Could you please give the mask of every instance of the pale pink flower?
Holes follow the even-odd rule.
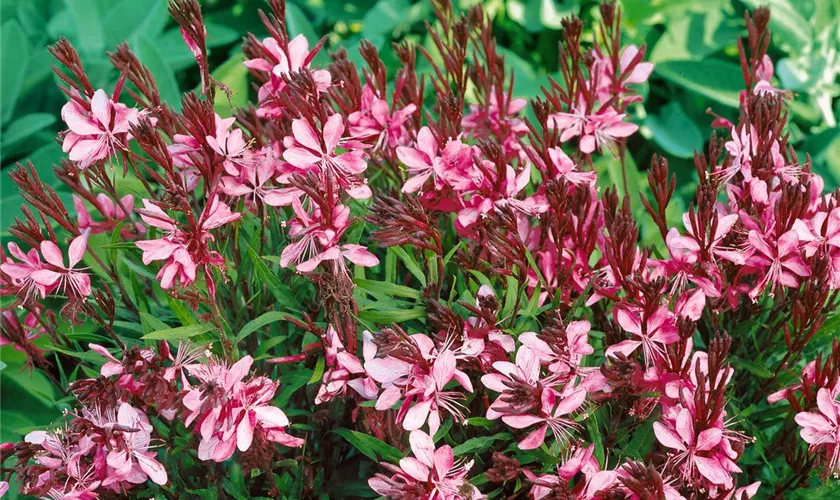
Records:
[[[24,253],[17,244],[9,241],[8,246],[9,253],[16,258],[20,262],[17,262],[7,257],[6,261],[0,264],[0,270],[11,278],[10,282],[14,286],[19,288],[24,300],[28,300],[34,293],[40,293],[41,297],[45,297],[47,293],[47,287],[36,282],[33,278],[33,274],[38,271],[44,269],[45,265],[41,260],[37,249],[31,248],[28,253]]]
[[[434,160],[438,157],[439,151],[438,144],[428,127],[422,127],[418,133],[417,140],[415,147],[400,146],[395,149],[399,160],[407,166],[410,177],[401,188],[403,193],[413,193],[421,190],[426,182],[431,176],[434,180],[435,191],[443,188],[444,184],[441,177],[441,173],[435,169],[441,165]]]
[[[597,180],[597,175],[594,171],[582,172],[577,170],[575,164],[561,148],[557,147],[547,149],[550,159],[553,172],[557,178],[565,179],[575,185],[583,185],[594,186]]]
[[[408,435],[413,456],[401,459],[397,468],[389,464],[382,464],[394,474],[390,477],[380,474],[368,480],[368,484],[373,490],[389,499],[399,500],[407,498],[422,498],[430,500],[460,500],[484,498],[480,491],[466,481],[466,474],[473,465],[472,461],[459,464],[455,463],[452,448],[446,444],[436,450],[431,436],[420,430],[414,430]]]
[[[607,348],[605,355],[610,356],[618,352],[629,357],[640,345],[643,349],[646,365],[651,366],[664,356],[666,346],[679,340],[679,335],[675,325],[673,314],[664,307],[659,308],[649,316],[643,317],[643,312],[637,307],[618,306],[616,310],[615,317],[619,325],[626,331],[634,335],[638,340],[624,340]]]
[[[108,97],[104,90],[98,89],[89,101],[90,111],[74,99],[65,104],[60,113],[69,129],[64,138],[62,148],[65,153],[69,153],[69,159],[77,163],[80,169],[85,169],[95,162],[116,155],[118,151],[127,151],[127,142],[131,137],[129,133],[130,127],[138,122],[142,112],[114,101]],[[81,100],[81,96],[76,97]]]
[[[418,378],[413,381],[411,389],[406,392],[406,403],[415,395],[419,401],[406,412],[403,421],[403,427],[407,430],[412,431],[421,428],[428,420],[429,432],[434,435],[441,426],[441,409],[452,415],[455,421],[463,421],[465,417],[463,412],[464,408],[460,401],[465,398],[462,393],[455,391],[445,391],[445,387],[455,376],[457,360],[454,353],[448,349],[438,354],[432,366],[431,373]]]
[[[292,123],[293,137],[285,137],[286,149],[283,153],[283,159],[302,171],[317,171],[324,181],[337,183],[356,199],[365,199],[371,197],[371,192],[367,185],[357,179],[357,175],[365,171],[367,163],[364,159],[364,153],[358,144],[342,139],[345,129],[343,118],[340,114],[333,114],[326,121],[320,134],[313,129],[309,122],[304,119],[295,119]],[[348,150],[340,153],[335,152],[339,146]]]
[[[828,461],[826,471],[831,474],[840,474],[840,404],[836,399],[836,395],[830,390],[822,387],[817,393],[817,412],[800,412],[795,415],[795,422],[802,427],[800,434],[802,439],[808,443],[812,452],[824,448]]]
[[[224,168],[227,173],[233,176],[239,175],[241,167],[252,166],[255,161],[253,154],[248,148],[241,129],[237,129],[229,130],[236,120],[233,117],[224,119],[216,115],[216,125],[215,136],[208,135],[205,139],[210,147],[220,156],[224,158],[223,163]]]
[[[47,264],[41,269],[35,271],[31,274],[31,278],[34,282],[50,291],[56,290],[66,294],[72,294],[77,297],[87,297],[91,294],[90,277],[75,267],[82,259],[87,249],[87,236],[83,234],[75,238],[71,243],[68,250],[69,265],[65,266],[62,253],[56,244],[48,240],[41,241],[41,252]]]
[[[333,210],[331,226],[324,220],[320,209],[316,208],[311,217],[304,209],[298,199],[291,204],[297,216],[289,222],[290,229],[289,234],[292,239],[297,240],[283,248],[280,262],[282,267],[287,267],[294,264],[298,272],[311,272],[321,263],[325,261],[335,261],[344,270],[344,265],[343,257],[357,265],[367,267],[376,266],[379,262],[378,258],[361,245],[353,244],[339,245],[339,239],[348,226],[350,210],[346,206],[339,204]]]
[[[417,109],[416,105],[410,104],[399,110],[390,113],[388,103],[383,99],[376,96],[373,89],[370,85],[366,85],[362,91],[361,108],[348,116],[349,131],[352,136],[362,140],[367,140],[376,137],[374,149],[378,150],[386,147],[393,148],[407,144],[410,139],[405,123]]]
[[[309,43],[302,33],[290,41],[287,46],[287,51],[283,50],[277,40],[269,37],[264,39],[258,45],[263,57],[246,60],[244,66],[255,71],[265,72],[269,74],[269,80],[259,90],[259,97],[260,106],[257,111],[258,116],[265,117],[280,116],[283,110],[282,103],[275,97],[287,87],[283,77],[309,67],[310,63],[320,48],[318,44],[313,52],[309,50]],[[312,70],[312,76],[316,83],[319,94],[327,91],[331,85],[331,76],[328,70]]]
[[[623,121],[627,115],[622,113],[621,114],[611,107],[599,111],[597,114],[592,115],[584,127],[584,134],[580,140],[580,150],[585,153],[590,154],[595,151],[606,148],[611,149],[616,141],[619,139],[628,137],[638,130],[638,125]]]
[[[776,286],[799,287],[799,277],[808,277],[811,273],[808,267],[801,258],[799,244],[799,238],[795,230],[790,230],[779,237],[774,245],[757,231],[751,230],[748,235],[748,240],[753,252],[746,262],[746,266],[758,269],[762,272],[762,276],[748,295],[754,302],[767,286],[770,286],[770,294],[772,297]]]
[[[713,452],[721,442],[723,435],[722,429],[714,427],[703,430],[699,434],[695,432],[692,413],[684,407],[679,412],[676,419],[675,427],[668,426],[658,421],[653,423],[653,429],[658,441],[666,447],[675,450],[670,459],[679,464],[685,478],[690,478],[696,471],[713,485],[730,485],[732,481],[731,473],[722,464]]]
[[[120,407],[117,416],[117,422],[123,430],[122,435],[124,439],[120,445],[111,449],[106,458],[107,464],[115,469],[115,476],[109,479],[127,480],[133,484],[144,482],[147,477],[157,484],[162,485],[166,484],[168,480],[166,470],[156,459],[156,454],[150,451],[150,434],[152,427],[145,416],[127,403],[123,403]]]
[[[548,388],[543,388],[541,396],[541,410],[539,415],[506,415],[502,417],[503,423],[518,429],[523,429],[535,424],[541,425],[518,443],[518,447],[523,450],[535,449],[543,444],[547,430],[551,430],[556,439],[567,442],[572,438],[573,431],[579,426],[570,415],[579,409],[586,399],[586,391],[580,388],[567,388],[562,394]]]

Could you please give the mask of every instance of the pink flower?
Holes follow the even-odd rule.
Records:
[[[741,128],[740,135],[734,126],[731,130],[732,139],[724,144],[727,151],[731,156],[733,160],[729,168],[720,170],[719,173],[723,178],[723,182],[727,182],[739,172],[743,174],[745,180],[748,181],[752,180],[752,174],[751,170],[752,160],[757,151],[758,143],[758,137],[757,132],[754,126],[750,124],[749,126],[745,125]]]
[[[117,422],[125,431],[121,433],[124,438],[120,445],[116,446],[107,454],[106,461],[109,466],[115,469],[114,476],[109,480],[126,480],[133,483],[143,483],[147,477],[157,484],[162,485],[166,484],[168,480],[166,470],[155,458],[155,453],[149,451],[151,426],[146,416],[126,403],[120,406],[117,416]]]
[[[764,274],[748,295],[754,302],[769,284],[770,288],[770,294],[772,297],[776,286],[799,287],[798,277],[810,277],[810,270],[801,258],[799,244],[799,238],[795,230],[791,230],[780,236],[773,246],[758,232],[752,229],[748,235],[748,241],[754,251],[745,264],[759,270]]]
[[[405,123],[417,109],[415,104],[410,104],[399,110],[389,113],[388,103],[374,94],[374,90],[370,85],[366,85],[362,92],[361,109],[352,113],[348,116],[349,131],[351,135],[361,140],[367,140],[371,138],[376,138],[374,149],[392,148],[406,144],[410,139]]]
[[[332,215],[332,225],[323,219],[323,214],[318,207],[311,216],[304,210],[299,200],[295,200],[292,205],[297,217],[289,222],[289,236],[297,241],[288,245],[282,250],[280,263],[283,268],[294,264],[298,272],[308,273],[314,270],[322,261],[336,261],[340,268],[344,269],[343,257],[360,266],[369,267],[379,264],[378,258],[361,245],[353,244],[339,245],[339,239],[349,224],[349,208],[340,204],[334,207]]]
[[[407,430],[412,431],[420,428],[428,421],[429,431],[433,436],[440,427],[441,420],[440,411],[444,410],[452,415],[454,420],[462,422],[465,418],[463,411],[463,406],[459,401],[465,397],[458,391],[444,391],[445,386],[454,378],[456,370],[456,356],[451,350],[445,350],[439,353],[432,366],[431,374],[420,377],[414,381],[410,390],[406,392],[406,404],[412,396],[418,397],[418,403],[406,411],[402,426]]]
[[[692,219],[690,213],[683,213],[683,221],[687,234],[700,244],[707,242],[705,247],[712,259],[721,258],[739,265],[743,265],[745,261],[745,256],[740,250],[724,247],[722,244],[723,239],[730,233],[733,227],[738,221],[738,214],[731,214],[723,216],[716,214],[716,223],[714,226],[714,233],[707,237],[705,228],[696,228],[692,223]]]
[[[80,169],[85,169],[95,162],[114,156],[119,152],[127,149],[127,142],[131,137],[129,133],[130,127],[138,122],[142,112],[113,101],[107,96],[104,90],[98,89],[89,101],[90,109],[86,109],[79,101],[83,99],[78,95],[62,107],[61,115],[69,129],[64,139],[62,148],[65,153],[69,152],[69,159],[77,163]]]
[[[542,424],[519,442],[519,448],[523,450],[535,449],[543,444],[548,429],[550,428],[556,439],[566,442],[570,440],[573,430],[579,426],[569,415],[579,409],[586,399],[586,391],[580,388],[567,388],[562,395],[551,389],[543,389],[541,397],[541,410],[539,415],[506,415],[502,417],[503,422],[512,427],[519,429],[523,429],[535,424]]]
[[[253,362],[253,358],[246,356],[229,367],[213,359],[207,365],[199,364],[186,366],[187,371],[203,383],[198,386],[193,386],[183,398],[183,404],[190,412],[185,421],[187,426],[195,422],[201,438],[198,450],[198,459],[205,460],[224,461],[231,457],[237,448],[243,452],[249,449],[256,433],[260,433],[264,438],[285,446],[300,447],[305,441],[287,434],[284,429],[290,424],[283,410],[270,405],[279,384],[265,377],[253,377],[247,381],[244,380]],[[219,399],[215,390],[226,396]]]
[[[605,353],[607,357],[619,352],[629,357],[639,346],[642,346],[647,367],[654,364],[665,355],[665,346],[679,340],[679,336],[677,331],[672,313],[665,307],[661,307],[647,317],[639,308],[634,307],[618,306],[615,315],[617,323],[640,340],[624,340],[607,348]]]
[[[720,279],[715,270],[708,267],[697,266],[700,250],[700,245],[692,238],[680,235],[676,228],[671,228],[666,237],[666,243],[671,259],[659,261],[663,274],[672,280],[671,295],[677,295],[684,291],[689,282],[698,286],[707,297],[720,297]]]
[[[620,114],[610,107],[591,116],[589,121],[584,128],[584,134],[580,141],[580,148],[582,152],[590,154],[596,150],[600,150],[604,148],[611,148],[618,139],[627,137],[638,131],[638,125],[631,123],[624,122],[625,114]]]
[[[390,499],[419,498],[449,500],[472,498],[477,499],[483,498],[480,492],[466,481],[466,474],[473,465],[472,461],[460,464],[455,464],[452,448],[446,444],[436,450],[432,438],[423,431],[415,430],[408,435],[413,456],[401,459],[398,467],[387,464],[381,464],[393,472],[391,477],[379,474],[368,480],[368,484],[375,492]]]
[[[353,354],[347,351],[335,329],[329,324],[325,336],[325,363],[329,368],[322,377],[322,382],[314,402],[317,405],[331,400],[335,397],[344,394],[348,386],[355,390],[361,397],[371,400],[377,397],[378,389],[373,379],[367,376],[359,377],[366,374],[365,369],[360,360]],[[370,332],[366,331],[363,334],[363,348],[365,361],[372,360],[375,355],[377,349],[372,340]]]
[[[676,417],[675,428],[665,425],[658,421],[653,424],[654,433],[658,441],[666,447],[677,451],[670,457],[674,462],[679,463],[683,474],[686,479],[690,478],[696,470],[704,478],[714,485],[723,485],[727,487],[733,482],[730,472],[713,452],[723,440],[723,432],[721,428],[713,427],[703,430],[699,434],[695,433],[692,414],[688,409],[682,408]]]
[[[547,149],[551,161],[550,165],[557,178],[565,179],[575,185],[585,185],[594,186],[597,180],[597,175],[594,171],[582,172],[576,170],[576,165],[560,147]]]
[[[537,409],[541,405],[539,384],[540,376],[540,359],[534,351],[526,346],[522,346],[516,351],[515,364],[505,361],[500,361],[493,363],[493,367],[498,373],[487,374],[482,376],[481,381],[486,388],[499,393],[498,397],[490,406],[487,411],[487,418],[493,420],[506,415],[514,415],[525,414]]]
[[[229,129],[235,121],[234,117],[223,119],[217,114],[215,120],[216,125],[215,136],[209,135],[205,138],[209,146],[220,156],[224,158],[223,163],[224,168],[227,173],[234,176],[239,175],[240,168],[248,165],[253,166],[254,159],[253,154],[248,148],[241,129],[238,128],[231,131]]]
[[[358,144],[341,139],[345,129],[343,118],[340,114],[334,114],[324,123],[322,131],[319,135],[305,119],[295,119],[292,123],[293,137],[286,137],[284,141],[287,147],[283,154],[285,160],[303,171],[315,170],[325,182],[334,182],[346,189],[351,196],[358,199],[366,199],[372,195],[368,186],[354,177],[366,170],[367,166],[362,149],[358,148]],[[341,153],[334,152],[340,146],[348,150]]]
[[[134,244],[143,251],[143,263],[147,265],[154,261],[161,260],[167,261],[159,271],[157,277],[163,289],[170,289],[177,280],[185,288],[196,281],[198,266],[205,265],[205,274],[212,294],[214,290],[211,275],[205,264],[209,264],[219,267],[223,265],[223,258],[217,253],[209,250],[207,243],[215,238],[209,231],[240,218],[241,213],[231,211],[230,207],[220,200],[218,195],[213,195],[206,206],[195,226],[185,231],[179,228],[177,222],[156,205],[144,199],[144,209],[140,211],[141,218],[150,225],[164,230],[166,234],[160,239],[139,241]]]
[[[290,41],[287,46],[287,52],[283,50],[276,39],[268,37],[255,45],[263,57],[246,60],[243,64],[251,70],[269,73],[269,80],[259,89],[259,98],[260,106],[257,111],[258,116],[265,117],[280,116],[283,110],[282,102],[275,97],[287,87],[282,76],[297,72],[304,68],[309,68],[310,63],[320,49],[319,43],[313,51],[309,51],[309,41],[301,34]],[[312,75],[316,83],[318,92],[325,92],[331,85],[331,76],[328,70],[313,70]]]
[[[822,387],[817,393],[817,412],[800,412],[795,415],[795,422],[802,427],[800,434],[803,440],[809,444],[812,452],[824,447],[828,461],[826,472],[833,474],[840,472],[840,404],[831,390]]]
[[[433,176],[436,191],[442,189],[444,185],[436,166],[441,164],[434,162],[438,155],[439,149],[437,142],[428,127],[424,127],[419,130],[415,147],[400,146],[395,149],[399,160],[408,167],[408,173],[411,177],[406,181],[402,188],[403,193],[413,193],[421,190],[428,179]]]
[[[100,233],[112,230],[118,222],[128,219],[134,208],[134,197],[130,194],[123,196],[117,203],[104,193],[99,193],[96,198],[96,207],[101,214],[105,216],[108,220],[100,222],[94,221],[90,212],[80,197],[73,195],[74,204],[77,213],[79,229],[87,235]],[[135,226],[136,232],[125,226],[120,233],[126,238],[130,238],[136,234],[141,234],[145,233],[145,227],[138,222]]]
[[[11,284],[19,289],[18,293],[24,300],[28,300],[35,292],[40,293],[41,297],[45,297],[47,292],[47,287],[36,282],[33,278],[33,274],[38,271],[44,269],[45,265],[40,259],[40,256],[37,249],[32,248],[28,253],[24,253],[17,244],[13,242],[9,242],[8,247],[9,253],[20,261],[17,262],[7,257],[6,261],[0,264],[0,270],[11,278]]]
[[[66,294],[78,297],[87,297],[91,294],[90,277],[86,274],[81,272],[74,267],[82,260],[87,248],[87,236],[83,234],[75,238],[71,243],[68,250],[69,266],[65,266],[61,250],[51,241],[47,240],[41,241],[41,252],[47,264],[41,269],[34,271],[31,275],[31,279],[37,284],[50,291],[57,290]]]

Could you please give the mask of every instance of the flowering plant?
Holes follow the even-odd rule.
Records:
[[[532,101],[514,97],[512,74],[494,38],[492,21],[480,5],[459,14],[447,0],[435,0],[430,46],[395,45],[399,70],[390,76],[375,46],[361,43],[362,69],[340,48],[325,68],[313,63],[326,42],[288,35],[284,0],[270,0],[262,19],[269,37],[244,39],[244,64],[255,82],[256,102],[224,118],[212,106],[228,89],[210,73],[205,24],[197,0],[173,0],[168,7],[198,67],[200,86],[177,103],[163,101],[151,72],[124,43],[109,57],[121,76],[115,89],[95,89],[74,47],[63,38],[51,48],[64,95],[62,146],[67,156],[55,173],[73,192],[74,215],[30,163],[11,174],[26,202],[1,255],[2,341],[25,354],[27,365],[66,393],[64,419],[0,447],[3,472],[25,494],[54,498],[162,497],[305,498],[376,496],[397,499],[555,498],[646,499],[782,497],[797,487],[840,473],[840,347],[835,336],[840,277],[840,208],[837,193],[825,193],[822,180],[788,143],[787,110],[793,95],[774,86],[766,7],[745,15],[746,37],[738,42],[744,82],[737,119],[718,116],[707,150],[693,153],[698,181],[691,206],[673,216],[675,183],[665,158],[654,155],[642,195],[611,184],[598,166],[608,161],[627,177],[627,151],[640,139],[634,114],[654,65],[645,61],[646,47],[622,46],[620,9],[612,2],[601,4],[595,40],[584,40],[581,19],[563,20],[559,78],[549,78]],[[641,223],[656,228],[657,243],[639,244]]]

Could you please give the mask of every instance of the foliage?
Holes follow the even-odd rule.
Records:
[[[268,4],[251,0],[3,0],[0,126],[2,128],[2,238],[50,261],[49,273],[25,282],[3,269],[2,458],[25,456],[47,446],[39,430],[91,420],[94,406],[112,409],[107,450],[147,435],[167,452],[141,446],[130,460],[138,482],[109,466],[92,489],[141,497],[291,498],[387,496],[393,480],[414,487],[405,459],[419,461],[439,477],[428,482],[502,498],[527,489],[536,498],[555,483],[584,498],[597,477],[606,490],[641,496],[632,485],[670,496],[703,487],[710,498],[748,497],[735,487],[762,481],[758,496],[790,495],[798,485],[832,497],[818,473],[835,471],[837,447],[807,446],[798,437],[803,413],[827,415],[817,393],[831,389],[835,398],[840,352],[834,344],[839,260],[826,244],[808,244],[802,231],[828,231],[840,184],[840,9],[830,0],[771,0],[768,47],[749,14],[764,2],[624,0],[611,21],[599,3],[584,0],[269,2],[279,21],[260,18]],[[743,474],[717,483],[679,460],[662,427],[680,437],[679,411],[689,411],[677,383],[727,394],[725,409],[712,410]],[[574,110],[573,86],[563,65],[576,47],[600,47],[614,56],[611,76],[630,85],[598,101],[601,111],[617,111],[621,135],[560,138],[547,131]],[[499,362],[519,362],[544,342],[565,352],[541,354],[544,396],[574,408],[537,444],[530,428],[508,415],[501,421],[487,411],[497,395]],[[716,258],[696,264],[700,276],[721,265],[713,288],[670,267],[694,249],[668,231],[691,232],[684,212],[741,215],[726,242],[744,253],[722,265]],[[422,171],[423,129],[441,148],[460,135],[466,146],[459,162],[477,155],[495,187],[452,188],[479,174]],[[222,451],[219,436],[199,429],[209,411],[188,398],[216,401],[217,409],[254,405],[251,445]],[[782,144],[780,172],[759,181],[737,164],[749,146],[735,147],[729,128],[767,130],[773,141],[758,141],[769,159],[771,143]],[[66,138],[73,117],[101,127],[90,112],[98,88],[125,128],[106,135],[100,156]],[[271,59],[264,40],[305,36],[312,60],[272,77],[246,60]],[[635,333],[628,315],[647,325],[660,302],[679,341],[664,350],[626,351]],[[597,241],[571,260],[552,242],[578,222],[591,202]],[[376,370],[404,368],[407,358],[424,369],[394,400],[381,394],[398,385]],[[797,232],[796,255],[811,275],[775,266],[786,230]],[[327,116],[341,116],[338,150],[308,143],[302,121],[328,147]],[[472,37],[460,61],[456,22],[469,12]],[[581,357],[569,363],[570,333],[586,324]],[[371,94],[386,102],[389,129],[372,121]],[[454,374],[436,385],[434,368],[458,353]],[[639,58],[616,70],[620,47],[639,47]],[[682,373],[680,381],[647,385],[658,369]],[[438,407],[414,427],[415,408],[436,398]],[[579,42],[570,43],[566,18],[582,19]],[[761,258],[752,231],[778,253]],[[680,312],[703,289],[698,315]],[[652,74],[628,81],[635,67],[653,63]],[[221,384],[230,401],[217,402],[209,388]],[[771,95],[765,102],[754,88],[765,79]],[[203,367],[234,373],[235,385]],[[332,158],[316,169],[305,154]],[[272,164],[268,183],[255,165]],[[22,260],[2,253],[5,266]]]

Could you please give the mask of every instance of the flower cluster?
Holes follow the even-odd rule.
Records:
[[[0,345],[12,345],[30,366],[66,392],[64,424],[0,446],[4,480],[14,475],[23,493],[58,498],[201,495],[324,498],[351,478],[385,498],[450,500],[488,497],[610,499],[749,499],[763,491],[780,498],[791,488],[840,471],[840,343],[829,344],[840,295],[840,201],[789,143],[787,104],[793,95],[774,87],[767,8],[745,16],[747,36],[738,45],[745,80],[737,117],[714,119],[725,135],[694,155],[697,182],[687,208],[674,202],[676,180],[664,158],[654,155],[639,193],[628,182],[644,98],[639,88],[654,74],[644,46],[622,46],[620,10],[612,1],[600,5],[594,37],[585,36],[581,19],[564,19],[558,79],[550,79],[531,103],[514,92],[513,77],[493,36],[493,20],[480,4],[459,15],[449,1],[435,0],[427,45],[395,44],[398,71],[388,71],[373,43],[361,42],[362,70],[341,49],[324,69],[313,62],[326,42],[288,36],[285,1],[270,0],[271,14],[260,13],[268,36],[245,38],[243,64],[257,84],[255,104],[223,118],[212,105],[229,89],[210,74],[205,24],[197,0],[173,0],[169,8],[199,69],[202,84],[177,106],[162,101],[151,73],[125,44],[109,56],[122,76],[112,95],[91,86],[79,56],[66,39],[51,47],[65,94],[63,147],[68,156],[55,172],[72,192],[75,217],[30,164],[11,173],[29,205],[9,231],[14,238],[0,254],[0,291],[10,307],[0,317]],[[605,167],[623,176],[622,187],[609,186]],[[418,52],[432,71],[419,75]],[[125,86],[135,107],[119,102]]]

